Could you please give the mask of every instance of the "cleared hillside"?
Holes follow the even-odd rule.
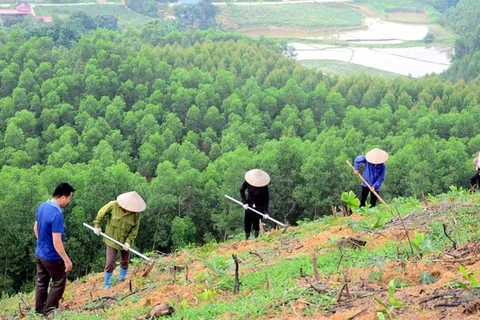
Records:
[[[290,319],[296,317],[312,319],[376,319],[397,317],[401,319],[478,319],[478,284],[476,272],[480,266],[478,255],[478,203],[480,196],[452,188],[452,192],[435,198],[394,200],[390,203],[391,211],[384,207],[358,211],[347,217],[328,216],[313,222],[305,222],[296,227],[268,232],[256,240],[242,241],[242,235],[221,244],[211,243],[201,247],[191,247],[169,255],[150,254],[156,258],[156,268],[144,279],[141,260],[134,263],[130,277],[125,283],[115,285],[109,292],[102,289],[103,273],[92,274],[68,284],[61,310],[55,315],[55,319],[142,319],[155,304],[168,303],[176,309],[171,319]],[[32,318],[33,294],[20,294],[0,301],[0,317]],[[231,255],[238,255],[240,288],[238,294],[234,293],[234,262]]]

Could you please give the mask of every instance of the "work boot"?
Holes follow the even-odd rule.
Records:
[[[113,273],[114,272],[108,272],[104,271],[105,280],[104,285],[104,289],[110,289],[111,287],[111,280]]]
[[[120,267],[119,280],[120,283],[125,281],[128,269],[124,269]]]

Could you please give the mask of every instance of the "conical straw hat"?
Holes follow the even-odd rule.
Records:
[[[145,202],[139,194],[135,191],[125,193],[121,194],[117,197],[117,202],[119,206],[128,211],[133,212],[142,212],[146,210],[146,204]]]
[[[251,185],[255,187],[262,187],[268,185],[270,181],[270,179],[269,175],[265,172],[259,169],[252,169],[245,174],[245,181]]]
[[[374,164],[379,164],[383,163],[387,161],[389,157],[388,153],[378,148],[375,148],[366,153],[366,160],[371,163]]]

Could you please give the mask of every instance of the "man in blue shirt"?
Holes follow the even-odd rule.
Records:
[[[371,207],[375,207],[378,198],[373,193],[373,191],[380,192],[380,188],[384,181],[385,177],[386,167],[385,163],[388,159],[388,153],[378,148],[374,148],[368,152],[365,156],[361,155],[355,158],[354,163],[355,174],[359,175],[360,163],[366,164],[363,171],[363,176],[370,186],[370,189],[362,180],[362,187],[360,201],[360,207],[365,206],[368,195],[371,192],[370,201]]]
[[[63,244],[64,240],[64,221],[62,209],[66,207],[71,200],[75,190],[69,183],[61,182],[54,191],[52,199],[46,201],[39,206],[37,210],[36,220],[33,228],[37,243],[35,253],[36,257],[37,271],[35,298],[35,311],[39,313],[45,314],[58,307],[58,302],[62,298],[66,285],[67,273],[72,270],[72,263],[66,252]],[[50,280],[52,280],[50,291],[48,292]]]

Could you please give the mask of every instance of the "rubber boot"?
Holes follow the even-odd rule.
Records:
[[[125,281],[128,269],[124,269],[120,267],[119,280],[120,283]]]
[[[111,278],[113,274],[113,272],[108,272],[104,271],[105,280],[104,285],[104,289],[110,289],[111,285]]]
[[[254,236],[256,239],[259,235],[259,230],[254,230]]]
[[[245,240],[248,240],[250,236],[250,232],[246,232],[245,235]]]

